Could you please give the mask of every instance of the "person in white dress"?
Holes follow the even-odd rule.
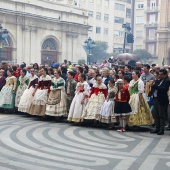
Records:
[[[108,96],[103,105],[100,112],[100,122],[103,123],[109,124],[109,125],[108,129],[112,129],[114,126],[115,121],[116,123],[116,118],[114,112],[114,105],[115,89],[114,85],[115,83],[113,79],[112,78],[109,82],[108,89]]]
[[[29,76],[29,81],[28,88],[26,89],[21,97],[18,107],[18,111],[27,113],[31,105],[32,100],[33,98],[33,94],[38,84],[38,78],[35,74],[35,70],[33,68],[30,70],[31,76],[30,78]]]
[[[85,81],[86,79],[86,78],[85,74],[79,74],[78,79],[79,83],[78,81],[76,88],[75,96],[71,104],[71,106],[69,112],[68,119],[66,119],[70,122],[81,122],[81,117],[83,113],[85,107],[87,103],[87,99],[90,93],[90,88],[89,84]]]

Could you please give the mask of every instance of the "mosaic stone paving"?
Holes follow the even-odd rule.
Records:
[[[170,170],[170,132],[167,131],[164,136],[159,136],[145,132],[128,132],[122,133],[111,130],[99,129],[87,127],[74,126],[66,123],[56,123],[48,121],[39,121],[38,118],[33,117],[29,117],[25,115],[10,115],[6,116],[2,115],[0,117],[0,170],[9,170],[13,169],[18,170],[61,170],[65,169],[76,170]]]

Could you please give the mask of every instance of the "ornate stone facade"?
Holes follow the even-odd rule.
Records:
[[[32,0],[0,0],[0,21],[3,27],[9,30],[10,41],[11,57],[12,62],[17,63],[26,62],[27,64],[37,62],[37,63],[50,64],[53,60],[61,62],[65,59],[73,62],[77,62],[78,60],[83,58],[86,59],[86,54],[82,46],[88,35],[88,21],[87,12],[81,9],[77,9],[69,5],[65,5],[68,1]],[[47,49],[43,49],[42,45],[46,40],[50,40],[46,42],[51,42],[46,45]],[[55,50],[51,47],[55,45]],[[5,56],[2,56],[3,60],[5,59]]]

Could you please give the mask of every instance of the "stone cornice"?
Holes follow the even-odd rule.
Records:
[[[56,18],[49,17],[45,17],[40,15],[37,15],[33,14],[20,11],[11,10],[2,8],[0,8],[0,12],[6,14],[15,15],[23,17],[32,18],[45,21],[56,22],[60,24],[74,25],[87,28],[90,26],[88,25],[77,23],[66,21],[62,21],[61,22],[60,17]]]

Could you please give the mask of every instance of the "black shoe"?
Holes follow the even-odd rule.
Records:
[[[158,132],[157,135],[164,135],[164,130],[163,132],[162,130]]]
[[[153,134],[155,133],[155,134],[160,132],[161,131],[156,129],[149,132]]]

